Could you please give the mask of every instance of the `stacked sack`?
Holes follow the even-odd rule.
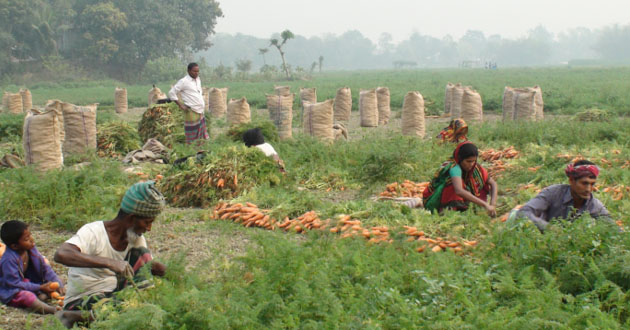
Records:
[[[377,97],[378,119],[378,124],[379,126],[387,124],[389,120],[391,112],[390,103],[390,90],[386,87],[378,87],[376,90]]]
[[[506,86],[504,90],[503,99],[503,121],[516,120],[532,121],[541,120],[544,118],[544,106],[541,87],[537,86],[528,88],[513,88]]]
[[[83,153],[89,150],[96,150],[97,144],[96,116],[97,104],[85,106],[78,106],[63,101],[61,105],[63,116],[65,135],[65,139],[63,143],[63,153],[66,155],[76,153]]]
[[[425,133],[425,116],[424,101],[422,95],[416,91],[411,91],[406,94],[404,98],[401,118],[402,130],[402,135],[424,137]]]
[[[316,103],[317,99],[316,88],[300,88],[300,98],[302,105],[306,102],[312,103]]]
[[[128,109],[128,104],[127,89],[123,88],[116,87],[115,90],[114,101],[115,111],[120,114],[127,113]]]
[[[450,114],[451,119],[461,118],[468,122],[482,121],[483,117],[483,109],[481,97],[479,93],[469,86],[463,86],[459,83],[455,85],[448,83],[445,92],[445,114]]]
[[[215,87],[209,89],[208,93],[209,103],[208,101],[209,107],[209,111],[213,118],[220,118],[226,115],[227,109],[227,100],[228,88],[213,88]]]
[[[22,112],[25,112],[32,109],[33,107],[32,99],[32,95],[30,91],[27,89],[20,89],[19,93],[22,99]]]
[[[158,88],[154,84],[152,88],[148,93],[148,105],[150,108],[153,104],[157,104],[158,100],[165,99],[168,97]]]
[[[303,126],[304,133],[322,140],[331,141],[335,139],[335,135],[333,129],[333,105],[334,101],[331,99],[323,102],[313,103],[306,101],[303,104],[304,109]]]
[[[35,109],[28,110],[24,120],[22,141],[25,154],[25,161],[27,165],[35,165],[38,170],[43,171],[61,168],[63,164],[62,148],[61,144],[59,118],[62,115],[56,109],[52,109],[41,112]]]
[[[352,104],[351,89],[348,87],[343,87],[338,89],[335,97],[333,106],[334,116],[334,121],[348,122],[350,119]]]
[[[227,121],[230,126],[232,126],[245,123],[249,123],[251,120],[251,113],[250,106],[247,101],[248,100],[244,97],[238,100],[230,99],[227,108]]]
[[[379,119],[378,106],[377,94],[375,89],[368,90],[361,90],[359,96],[360,127],[377,127]]]
[[[266,97],[269,114],[270,118],[274,123],[278,131],[278,135],[280,139],[287,139],[292,137],[292,125],[293,115],[292,111],[294,94],[284,95],[277,94],[275,95],[271,95],[267,94]]]

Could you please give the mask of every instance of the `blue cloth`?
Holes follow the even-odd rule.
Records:
[[[449,170],[449,174],[451,178],[454,177],[462,177],[462,172],[461,168],[459,164],[457,164]]]
[[[571,221],[583,214],[584,212],[588,212],[592,218],[597,218],[601,217],[612,223],[610,215],[604,205],[596,198],[592,196],[584,203],[580,209],[574,212],[573,203],[573,198],[571,194],[570,186],[566,184],[557,184],[545,188],[534,198],[527,202],[518,212],[517,217],[528,217],[542,232],[552,219],[558,218],[567,219]]]
[[[5,304],[9,303],[15,294],[23,290],[35,293],[39,291],[40,285],[47,282],[58,282],[62,288],[62,283],[52,268],[45,262],[43,257],[36,248],[29,250],[29,266],[24,273],[22,260],[17,252],[7,247],[5,252],[0,261],[0,301]],[[24,278],[30,279],[30,282],[23,282]]]

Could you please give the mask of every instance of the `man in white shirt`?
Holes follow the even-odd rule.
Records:
[[[126,191],[117,217],[110,221],[100,221],[89,223],[80,228],[78,232],[60,246],[55,255],[55,261],[69,267],[66,297],[64,304],[64,311],[58,312],[57,316],[66,327],[70,328],[77,322],[92,320],[92,315],[87,319],[83,318],[82,311],[91,309],[93,304],[101,300],[112,298],[113,293],[122,289],[129,284],[128,279],[138,288],[150,282],[140,277],[138,270],[152,259],[143,233],[151,230],[152,224],[165,205],[164,196],[156,189],[153,181],[136,183]],[[150,271],[154,275],[163,276],[166,270],[165,266],[158,262],[152,262]]]
[[[199,67],[197,63],[190,63],[188,66],[188,74],[177,82],[170,90],[168,94],[169,99],[173,100],[185,113],[185,129],[186,143],[191,144],[194,140],[200,143],[209,138],[204,113],[205,105],[202,90],[201,81],[199,77]]]

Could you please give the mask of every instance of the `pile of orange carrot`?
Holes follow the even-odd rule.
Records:
[[[406,179],[403,183],[394,182],[386,186],[386,190],[380,193],[380,196],[387,197],[413,197],[422,198],[422,193],[428,186],[431,182],[421,182],[417,183]]]

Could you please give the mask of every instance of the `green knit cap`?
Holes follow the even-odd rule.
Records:
[[[133,185],[127,190],[122,200],[121,209],[126,213],[148,218],[156,218],[161,212],[165,205],[165,200],[161,192],[156,189],[154,181],[147,181],[145,182],[140,182]]]

